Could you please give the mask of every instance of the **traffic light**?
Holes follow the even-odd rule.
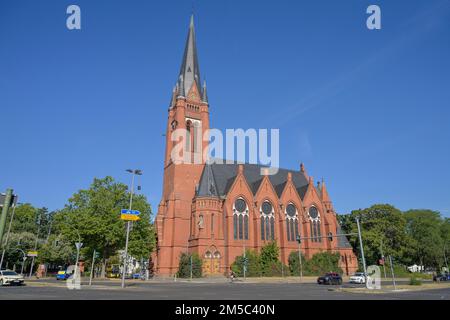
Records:
[[[299,244],[301,243],[301,239],[300,235],[297,235],[296,239]]]
[[[333,235],[330,231],[328,234],[328,238],[331,243],[333,240]]]

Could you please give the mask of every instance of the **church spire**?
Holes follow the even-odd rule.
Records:
[[[189,29],[187,38],[181,67],[179,77],[183,86],[179,89],[182,96],[187,95],[193,84],[195,82],[201,95],[202,88],[200,84],[200,72],[196,44],[195,34],[194,19],[193,14],[191,17]]]

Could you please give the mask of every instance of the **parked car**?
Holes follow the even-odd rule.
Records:
[[[355,274],[350,277],[349,282],[352,283],[362,284],[366,283],[366,275],[362,272],[356,272]]]
[[[450,281],[450,274],[444,273],[446,274],[442,274],[434,275],[433,277],[433,281]]]
[[[317,281],[318,284],[325,284],[330,285],[334,284],[341,285],[342,283],[342,277],[337,273],[326,273],[325,275],[318,278]]]
[[[23,285],[24,283],[24,279],[22,275],[20,275],[13,271],[9,270],[1,270],[0,273],[0,286],[7,285]]]

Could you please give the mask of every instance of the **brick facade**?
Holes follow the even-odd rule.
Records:
[[[283,263],[287,264],[289,255],[292,251],[298,251],[298,244],[294,236],[288,237],[293,233],[306,237],[333,235],[340,234],[335,212],[324,182],[314,185],[313,178],[308,176],[303,165],[297,170],[280,170],[275,177],[257,173],[261,167],[256,165],[239,164],[175,164],[170,157],[175,146],[170,137],[175,129],[189,129],[189,141],[186,145],[192,152],[189,159],[201,159],[202,154],[207,148],[207,143],[195,139],[202,136],[209,127],[209,105],[206,93],[206,85],[200,86],[200,78],[195,41],[194,25],[192,18],[178,82],[174,89],[168,113],[162,199],[159,204],[155,223],[157,232],[157,249],[152,258],[155,265],[155,274],[168,276],[177,273],[180,254],[184,252],[196,252],[203,260],[203,270],[206,275],[228,274],[231,265],[237,256],[242,255],[244,248],[258,250],[274,238],[280,249],[280,257]],[[335,238],[331,241],[326,237],[316,241],[307,238],[301,242],[301,251],[308,258],[320,251],[340,252],[341,257],[341,267],[347,275],[357,270],[357,260],[347,240],[343,237]],[[245,209],[243,213],[238,212],[236,205],[237,198],[245,201]],[[264,202],[270,212],[267,216],[262,210]],[[260,226],[267,219],[275,221],[267,226]],[[239,219],[243,220],[241,236],[239,232]],[[290,215],[286,212],[289,205],[292,210]],[[267,230],[268,240],[262,239]],[[312,214],[310,210],[317,210],[318,214]]]

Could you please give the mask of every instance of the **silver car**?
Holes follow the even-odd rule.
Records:
[[[351,276],[349,280],[351,284],[352,283],[362,284],[366,283],[366,275],[362,272],[356,272],[355,274]]]
[[[20,275],[13,271],[9,270],[0,270],[0,286],[7,285],[23,285],[24,283],[24,279],[22,275]]]

